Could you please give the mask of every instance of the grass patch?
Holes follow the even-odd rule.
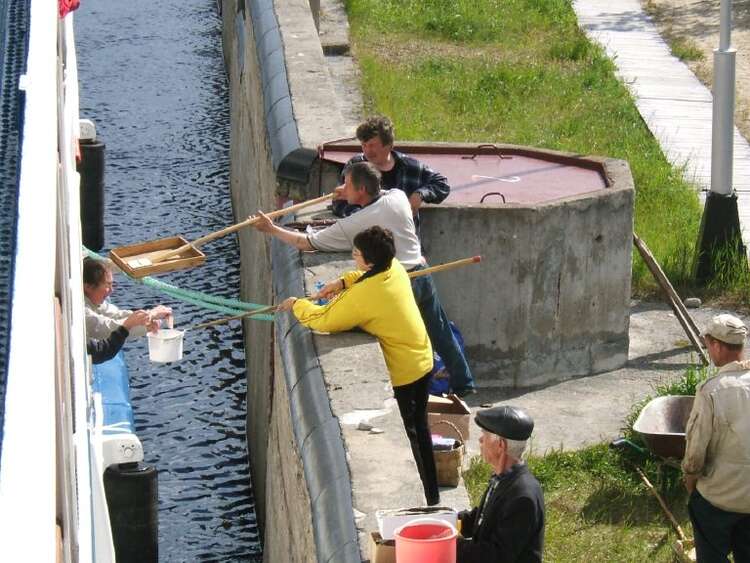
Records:
[[[367,112],[388,114],[395,122],[399,139],[511,143],[620,158],[629,161],[636,186],[635,230],[645,240],[675,286],[682,288],[691,285],[691,270],[701,211],[695,190],[683,177],[682,171],[671,166],[641,118],[625,86],[615,78],[613,64],[598,46],[591,44],[580,29],[568,0],[346,0],[351,26],[353,47],[360,64]],[[654,294],[656,284],[638,256],[633,257],[633,286],[635,295]]]
[[[576,562],[582,559],[589,561],[656,562],[673,562],[672,546],[677,538],[656,500],[642,483],[632,464],[640,466],[662,496],[687,535],[692,534],[687,508],[687,493],[682,485],[680,471],[662,464],[652,456],[632,450],[618,453],[603,443],[574,452],[553,451],[542,457],[532,456],[527,463],[544,490],[547,521],[544,559],[557,562]],[[654,388],[653,396],[674,395],[694,395],[698,385],[712,374],[709,368],[691,365],[680,377],[668,380]],[[475,456],[464,473],[464,480],[473,507],[479,503],[491,473],[491,467]],[[646,448],[640,437],[632,432],[632,425],[643,407],[652,397],[634,405],[625,423],[624,435],[638,446]]]
[[[671,53],[676,57],[683,61],[702,61],[704,57],[703,53],[694,41],[688,38],[675,36],[672,36],[667,38]]]
[[[531,470],[540,482],[545,494],[546,518],[544,559],[561,563],[582,561],[655,562],[673,562],[672,546],[676,537],[655,499],[621,455],[604,445],[598,445],[574,452],[552,452],[543,457],[531,457],[528,462]],[[643,467],[654,485],[662,494],[686,533],[690,533],[689,518],[686,511],[687,495],[679,482],[678,472],[669,468],[658,469],[651,464]],[[473,506],[478,504],[490,474],[490,467],[478,458],[473,458],[464,477]]]

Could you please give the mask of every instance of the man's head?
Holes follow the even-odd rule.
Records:
[[[367,159],[379,168],[384,167],[390,159],[390,155],[394,142],[394,131],[392,123],[387,117],[379,116],[374,116],[367,119],[359,125],[356,131],[356,136],[361,144],[363,153]]]
[[[729,314],[721,314],[713,317],[703,332],[704,338],[709,355],[716,366],[720,367],[730,362],[741,359],[745,341],[748,333],[746,326],[739,318]]]
[[[534,424],[533,420],[522,408],[504,405],[495,407],[477,412],[475,419],[476,424],[482,428],[482,434],[480,438],[480,449],[483,459],[492,466],[496,473],[501,473],[522,459],[527,447],[528,440],[533,430]]]
[[[380,187],[381,175],[377,168],[370,162],[359,162],[347,166],[344,170],[345,183],[344,184],[344,196],[350,205],[367,205],[380,194]]]
[[[88,257],[83,260],[83,284],[85,296],[95,305],[99,305],[112,293],[113,283],[113,279],[111,271],[105,262]]]

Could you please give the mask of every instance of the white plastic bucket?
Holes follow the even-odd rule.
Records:
[[[156,333],[147,333],[149,348],[149,357],[152,362],[173,362],[182,359],[183,351],[183,340],[184,332],[176,329],[161,329]]]

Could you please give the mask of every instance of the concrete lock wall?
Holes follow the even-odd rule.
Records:
[[[320,405],[327,400],[321,376],[314,376],[319,367],[303,331],[292,331],[282,347],[288,358],[281,362],[272,324],[248,320],[244,325],[247,362],[247,432],[258,521],[264,533],[264,560],[269,561],[351,561],[356,548],[356,531],[353,520],[350,489],[344,486],[342,474],[347,472],[344,449],[338,426],[328,420],[321,426]],[[300,149],[347,135],[342,118],[331,106],[333,93],[311,8],[318,10],[316,0],[223,0],[220,5],[223,23],[223,49],[230,87],[231,153],[230,181],[235,218],[240,220],[259,209],[276,209],[279,195],[301,200],[319,192],[317,169],[307,177],[299,177],[299,168],[293,164]],[[249,228],[239,232],[242,280],[240,297],[251,302],[272,303],[274,277],[282,280],[280,288],[291,287],[300,294],[302,268],[298,261],[291,263],[280,249],[282,265],[274,264],[269,239]],[[328,460],[327,471],[319,475],[313,466],[322,464],[321,454]],[[329,474],[336,478],[332,483],[325,480]]]
[[[481,253],[482,264],[434,276],[444,308],[463,333],[469,361],[480,384],[508,387],[529,387],[617,368],[627,362],[633,220],[633,185],[627,162],[610,159],[595,159],[603,162],[610,187],[593,193],[532,206],[475,204],[430,206],[423,211],[422,234],[431,265]]]

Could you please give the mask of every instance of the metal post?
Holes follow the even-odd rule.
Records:
[[[712,139],[711,181],[711,192],[724,195],[732,195],[733,163],[733,149],[735,94],[735,66],[736,50],[731,47],[731,0],[721,0],[721,15],[720,44],[718,49],[714,50],[714,73]]]
[[[714,82],[713,95],[711,181],[710,191],[707,196],[700,230],[694,276],[699,283],[705,283],[711,280],[716,274],[715,258],[719,249],[736,250],[738,256],[745,260],[745,250],[742,243],[737,204],[737,196],[733,188],[733,149],[735,94],[735,66],[736,50],[731,47],[731,0],[721,0],[719,49],[714,50]]]

